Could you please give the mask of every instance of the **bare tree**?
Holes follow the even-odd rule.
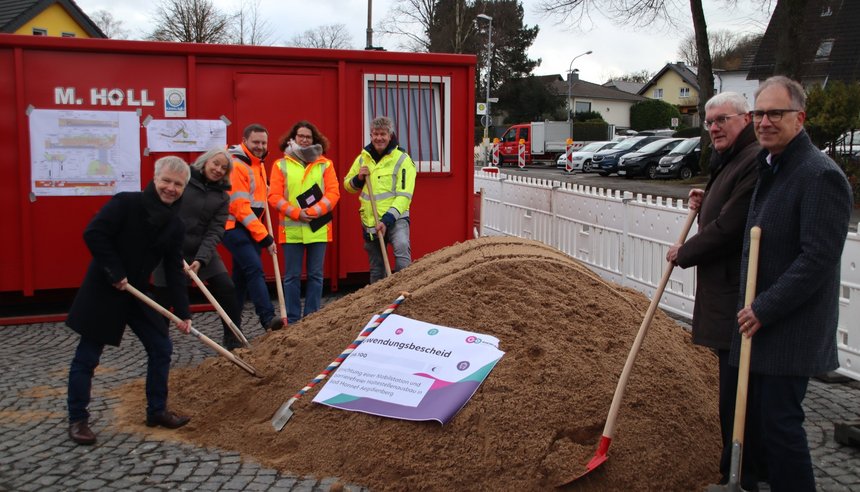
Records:
[[[398,48],[414,52],[430,52],[430,39],[429,32],[434,23],[438,0],[397,0],[393,7],[389,10],[388,14],[378,25],[376,31],[381,34],[399,38]]]
[[[222,12],[215,7],[212,0],[160,0],[156,7],[155,18],[156,30],[150,34],[149,38],[154,40],[219,44],[228,42],[230,38],[230,19],[228,15]]]
[[[742,37],[736,33],[726,30],[709,31],[709,47],[712,59],[717,67],[717,60],[722,59],[740,43]],[[690,31],[682,40],[677,53],[680,60],[691,66],[699,66],[698,53],[696,49],[696,41],[694,33]]]
[[[115,18],[111,13],[106,10],[99,10],[90,15],[91,20],[97,25],[108,38],[115,39],[129,39],[129,31],[124,28],[123,21]]]
[[[607,82],[616,81],[620,81],[638,83],[643,84],[649,82],[654,75],[654,73],[646,69],[625,73],[621,75],[612,75],[607,78]]]
[[[293,37],[286,45],[298,47],[313,48],[336,49],[352,49],[352,39],[345,24],[340,23],[321,26],[315,29],[308,30],[300,34]]]
[[[239,10],[235,15],[233,29],[232,42],[236,44],[261,46],[262,45],[271,45],[273,36],[273,28],[269,25],[268,21],[262,18],[259,11],[261,0],[243,0]]]

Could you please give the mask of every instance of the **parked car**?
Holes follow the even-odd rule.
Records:
[[[701,153],[701,148],[700,137],[692,137],[680,143],[670,152],[660,160],[657,172],[657,178],[678,178],[686,180],[700,173],[700,168],[699,164]]]
[[[681,138],[666,138],[666,139],[654,141],[642,147],[638,150],[624,155],[619,159],[618,170],[618,175],[628,178],[632,178],[636,176],[644,176],[650,179],[655,179],[660,159],[667,154],[685,139]]]
[[[613,147],[619,142],[611,141],[598,141],[587,144],[577,151],[571,153],[571,163],[573,171],[580,171],[584,173],[592,172],[592,158],[595,152]],[[566,168],[567,162],[566,155],[562,154],[559,158],[557,163],[557,167]]]
[[[835,146],[835,154],[845,156],[856,156],[860,155],[860,130],[851,132],[851,131],[843,133],[836,141]],[[829,147],[825,149],[825,153],[831,154]]]
[[[648,136],[634,136],[626,139],[620,142],[615,146],[610,149],[602,150],[595,153],[592,158],[592,166],[600,175],[605,176],[618,171],[618,162],[620,157],[624,155],[638,150],[649,143],[667,138],[668,137]]]

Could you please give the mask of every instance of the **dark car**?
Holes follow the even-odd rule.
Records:
[[[630,178],[637,176],[644,176],[654,180],[657,174],[657,169],[660,159],[668,153],[684,140],[683,138],[666,138],[652,142],[642,147],[637,151],[625,154],[619,159],[618,170],[618,175]]]
[[[605,176],[618,171],[618,162],[620,157],[624,155],[638,150],[649,143],[667,138],[656,136],[636,136],[625,139],[613,148],[599,151],[594,154],[592,158],[592,168],[602,176]]]
[[[701,170],[699,165],[701,150],[700,137],[692,137],[677,145],[672,151],[661,159],[657,171],[657,178],[679,178],[685,180],[699,174]]]

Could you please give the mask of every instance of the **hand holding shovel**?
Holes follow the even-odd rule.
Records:
[[[190,334],[197,338],[214,350],[253,376],[261,377],[253,366],[245,362],[194,328],[190,326]],[[170,320],[178,325],[185,325],[184,321],[174,314],[134,287],[130,284],[125,284],[123,290],[125,290]]]

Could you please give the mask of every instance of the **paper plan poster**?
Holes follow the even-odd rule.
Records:
[[[498,339],[489,336],[422,322],[391,314],[349,356],[330,378],[312,401],[341,409],[413,421],[436,420],[443,424],[448,422],[468,401],[504,354],[498,347]]]
[[[141,191],[140,165],[140,124],[137,112],[49,110],[32,110],[29,116],[31,160],[31,189],[36,196],[81,196],[110,195],[124,191]]]
[[[153,120],[146,124],[147,140],[147,148],[153,152],[185,152],[206,151],[215,147],[226,148],[226,123],[221,120]]]

